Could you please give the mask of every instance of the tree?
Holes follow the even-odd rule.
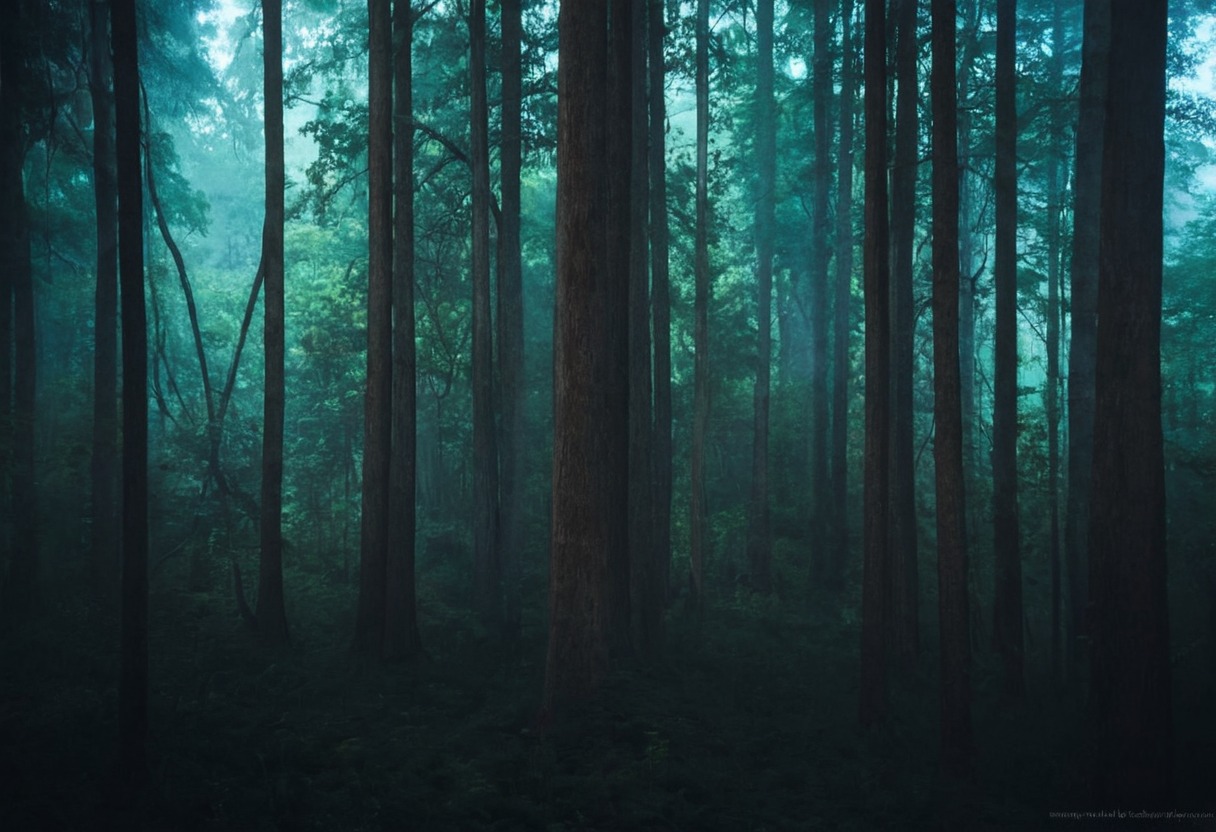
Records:
[[[955,0],[931,0],[932,44],[931,90],[933,167],[932,178],[933,343],[935,440],[934,445],[936,496],[939,602],[942,766],[946,773],[958,777],[970,771],[972,755],[970,704],[970,645],[965,493],[963,463],[963,422],[960,392],[959,322],[959,184],[955,26],[956,8]]]
[[[1093,452],[1089,537],[1091,628],[1091,682],[1089,708],[1095,732],[1095,798],[1154,808],[1169,806],[1172,796],[1171,680],[1167,591],[1166,524],[1160,361],[1162,291],[1165,76],[1168,14],[1166,0],[1112,0],[1110,7],[1110,44],[1103,160],[1098,285]]]
[[[91,465],[91,539],[93,584],[102,597],[113,597],[119,566],[119,541],[116,491],[118,486],[117,335],[118,282],[117,197],[112,79],[108,8],[103,2],[90,2],[89,7],[90,35],[90,88],[93,116],[93,177],[96,218],[96,286],[94,316],[94,360],[93,427]]]
[[[393,165],[394,194],[392,280],[393,315],[391,448],[385,621],[384,652],[386,658],[412,658],[422,651],[418,628],[415,577],[417,461],[417,357],[414,288],[415,271],[413,106],[412,75],[413,14],[409,0],[395,0],[392,11],[394,104]]]
[[[392,38],[389,0],[369,0],[369,31],[368,236],[367,363],[364,405],[364,435],[359,598],[356,617],[354,651],[376,657],[383,655],[386,606],[386,573],[388,561],[389,503],[392,427],[392,94]]]
[[[1098,290],[1098,259],[1103,160],[1103,142],[1107,88],[1107,56],[1110,46],[1110,0],[1094,0],[1084,5],[1083,48],[1075,158],[1074,215],[1070,285],[1070,346],[1068,358],[1068,491],[1065,523],[1068,600],[1066,663],[1069,680],[1076,681],[1084,651],[1083,639],[1088,603],[1088,541],[1094,433],[1094,385]]]
[[[710,287],[708,244],[708,161],[709,101],[708,91],[709,0],[697,0],[695,63],[696,133],[696,163],[694,273],[694,408],[691,456],[690,515],[691,541],[691,588],[694,600],[699,610],[704,608],[704,566],[708,541],[708,519],[705,484],[705,448],[710,406],[708,366],[708,306]]]
[[[260,532],[261,552],[256,615],[260,636],[269,643],[282,644],[288,639],[288,631],[284,607],[282,565],[282,515],[283,431],[285,396],[284,373],[284,260],[283,245],[284,201],[282,23],[282,0],[263,0],[264,101],[266,214],[263,232],[264,308],[265,317],[264,334],[265,368]]]
[[[889,230],[886,161],[887,128],[886,79],[886,16],[884,0],[866,0],[864,54],[865,112],[865,236],[863,252],[865,315],[865,419],[862,620],[860,722],[866,727],[885,721],[887,706],[885,644],[890,585],[889,530],[888,525],[890,412],[889,408],[890,334],[889,288]]]
[[[121,766],[125,775],[136,782],[144,779],[147,770],[148,692],[148,495],[147,472],[147,335],[144,296],[143,216],[140,151],[139,78],[135,0],[111,0],[111,31],[114,72],[119,255],[122,331],[122,588],[118,714]]]
[[[1016,51],[1016,0],[999,0],[997,9],[996,66],[996,153],[994,182],[996,219],[995,259],[996,311],[993,434],[993,521],[995,561],[994,648],[1003,660],[1005,694],[1019,700],[1024,693],[1023,670],[1023,626],[1017,480],[1017,402],[1018,392],[1017,363],[1017,128],[1015,67]]]
[[[919,1],[902,0],[895,7],[897,40],[895,62],[897,86],[894,166],[891,181],[892,289],[891,299],[892,335],[892,420],[890,502],[892,581],[892,628],[894,655],[904,669],[915,664],[919,652],[918,537],[913,438],[913,389],[915,334],[915,317],[913,287],[915,250],[916,192],[919,167],[919,103],[917,22]]]
[[[756,250],[757,315],[758,333],[755,382],[751,496],[750,500],[747,548],[753,586],[766,593],[771,587],[771,539],[768,488],[770,386],[772,350],[772,286],[776,169],[776,119],[773,92],[774,81],[773,46],[774,0],[759,0],[756,11],[757,41],[757,69],[754,104],[756,137],[755,141],[756,187],[754,230]]]
[[[473,524],[474,602],[477,612],[487,623],[500,624],[502,615],[498,530],[498,464],[495,431],[489,235],[490,194],[485,49],[485,0],[472,0],[469,10],[471,110],[472,222],[472,256],[471,263],[473,294],[472,310],[473,400]]]

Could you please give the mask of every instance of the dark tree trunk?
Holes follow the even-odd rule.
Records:
[[[959,346],[959,176],[957,126],[956,46],[955,41],[956,5],[954,0],[932,0],[932,58],[931,81],[933,181],[933,353],[936,433],[934,445],[937,515],[941,697],[941,748],[943,771],[954,777],[966,776],[972,764],[969,607],[962,421]]]
[[[364,429],[360,569],[360,587],[353,648],[358,653],[374,657],[383,656],[386,617],[389,520],[392,424],[392,271],[393,267],[392,208],[392,44],[390,0],[369,0],[369,128],[368,151],[369,177],[369,217],[368,302],[366,390],[364,400]]]
[[[811,510],[811,539],[822,542],[811,555],[825,587],[836,590],[842,585],[844,563],[834,559],[831,528],[836,519],[829,514],[830,494],[828,447],[831,428],[829,417],[830,392],[828,379],[829,363],[829,294],[831,249],[829,242],[831,227],[829,212],[830,203],[832,126],[829,111],[832,88],[831,26],[829,20],[830,0],[814,0],[814,36],[812,72],[814,137],[814,188],[812,214],[812,254],[809,299],[811,319],[811,420],[810,452]]]
[[[913,392],[915,317],[913,292],[917,181],[919,166],[919,106],[917,22],[919,0],[900,0],[896,7],[896,68],[897,86],[894,169],[892,175],[891,233],[892,237],[892,419],[890,500],[891,530],[893,652],[897,661],[905,669],[915,666],[919,651],[918,567],[918,539],[913,438]]]
[[[525,449],[524,327],[520,227],[520,207],[522,64],[522,16],[520,0],[502,0],[502,11],[501,212],[498,241],[498,326],[501,427],[499,447],[500,463],[500,535],[507,634],[514,639],[520,633],[521,560],[524,546],[523,526],[525,506],[523,495]]]
[[[704,567],[708,542],[708,510],[706,504],[705,473],[705,447],[710,405],[708,369],[708,305],[710,289],[710,269],[708,251],[708,184],[709,74],[709,0],[697,0],[695,64],[696,132],[696,157],[694,275],[694,405],[691,456],[690,513],[691,545],[691,588],[695,605],[699,611],[704,609]]]
[[[866,727],[885,721],[887,708],[885,638],[890,592],[890,571],[888,513],[889,487],[890,390],[889,227],[887,179],[886,28],[884,0],[865,0],[864,80],[865,86],[865,239],[864,243],[865,351],[865,421],[862,619],[860,721]]]
[[[758,334],[754,396],[754,417],[751,494],[749,505],[747,551],[753,585],[763,593],[771,590],[771,538],[768,488],[770,395],[772,347],[772,281],[775,213],[776,153],[776,133],[773,52],[774,0],[758,0],[756,11],[757,41],[757,72],[754,104],[756,132],[755,144],[756,184],[754,229],[756,250],[757,312]]]
[[[91,472],[91,562],[93,587],[101,598],[113,599],[119,573],[118,490],[117,335],[118,275],[117,202],[113,100],[108,8],[104,2],[90,2],[90,89],[93,112],[93,174],[97,232],[96,286],[94,316],[94,373]]]
[[[602,468],[604,413],[600,410],[607,342],[602,293],[609,275],[605,263],[607,112],[607,50],[608,0],[585,0],[561,5],[559,13],[557,204],[557,276],[554,341],[554,414],[549,633],[543,711],[549,715],[596,692],[608,669],[609,519],[604,511],[605,473]]]
[[[1015,64],[1016,52],[1016,0],[998,0],[996,41],[995,210],[995,346],[993,429],[993,516],[995,575],[993,618],[994,648],[1003,661],[1005,695],[1018,700],[1023,696],[1023,620],[1018,508],[1017,427],[1017,189],[1016,153],[1017,131]]]
[[[853,250],[854,243],[852,217],[853,195],[853,141],[856,85],[855,80],[855,52],[853,44],[853,0],[841,0],[842,30],[842,55],[836,221],[836,265],[833,332],[834,347],[832,447],[832,512],[835,519],[832,528],[834,537],[832,558],[847,563],[849,554],[848,494],[848,406],[850,307],[852,292]]]
[[[487,101],[486,86],[485,0],[471,0],[469,23],[470,49],[472,205],[472,287],[473,485],[473,586],[475,609],[486,624],[500,626],[502,618],[501,583],[498,531],[498,465],[495,421],[490,271],[490,199]]]
[[[631,51],[631,149],[629,319],[629,516],[628,520],[629,552],[635,607],[635,644],[642,655],[653,655],[659,642],[663,605],[663,597],[654,549],[654,522],[652,388],[648,231],[649,172],[647,90],[647,17],[646,0],[631,0],[633,15]]]
[[[147,458],[147,336],[144,297],[143,218],[140,148],[139,79],[135,0],[111,0],[111,16],[116,112],[116,165],[118,189],[119,274],[121,293],[122,343],[122,555],[120,661],[118,715],[121,765],[125,777],[140,782],[147,772],[146,744],[148,727],[148,567]]]
[[[669,239],[666,172],[666,120],[664,39],[667,31],[664,16],[664,0],[650,0],[648,40],[649,44],[650,108],[650,224],[654,350],[654,440],[653,444],[654,530],[654,552],[658,567],[659,590],[665,598],[670,594],[672,485],[673,477],[671,362],[671,324],[669,274]]]
[[[256,614],[260,636],[270,644],[287,642],[288,631],[284,605],[282,566],[282,496],[285,389],[284,380],[284,244],[283,239],[285,182],[284,156],[282,38],[282,0],[262,0],[264,57],[265,203],[262,258],[264,273],[264,336],[265,368],[260,530],[261,552]],[[214,431],[214,413],[210,428]]]
[[[409,0],[395,0],[392,11],[394,100],[393,164],[394,202],[393,231],[393,361],[390,475],[384,654],[389,659],[416,657],[422,650],[418,626],[415,578],[417,461],[417,409],[414,280],[414,215],[412,69],[413,16]]]
[[[1172,806],[1172,746],[1164,468],[1161,417],[1160,337],[1162,301],[1164,126],[1167,23],[1167,0],[1113,0],[1102,179],[1091,514],[1089,530],[1092,670],[1089,706],[1095,732],[1095,800],[1159,809]]]
[[[1103,143],[1110,34],[1110,0],[1093,0],[1084,6],[1083,58],[1080,82],[1080,102],[1075,151],[1074,222],[1070,293],[1070,345],[1068,361],[1068,491],[1065,526],[1068,605],[1066,651],[1067,676],[1070,683],[1077,682],[1084,654],[1088,600],[1088,537],[1094,433],[1094,383],[1096,344],[1099,228],[1102,187]]]

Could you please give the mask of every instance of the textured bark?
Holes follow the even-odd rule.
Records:
[[[897,88],[894,163],[891,200],[892,270],[892,418],[890,499],[892,582],[892,645],[895,658],[905,669],[915,665],[919,653],[918,544],[913,436],[913,394],[915,315],[913,294],[916,191],[919,166],[919,107],[917,23],[918,0],[899,0],[896,6],[896,68]]]
[[[601,294],[606,277],[604,224],[606,211],[606,121],[608,0],[587,0],[560,5],[559,17],[557,197],[557,281],[554,320],[554,414],[549,633],[543,711],[548,714],[595,694],[608,670],[607,604],[609,587],[608,520],[601,504],[604,487],[599,436],[604,414],[596,410],[602,395],[596,375],[603,363],[606,342]]]
[[[934,446],[937,514],[941,696],[941,750],[943,771],[954,777],[966,776],[972,765],[969,607],[962,420],[959,347],[959,185],[955,25],[957,8],[954,0],[932,0],[932,55],[931,88],[933,167],[933,294],[933,351],[936,433]]]
[[[1080,102],[1075,151],[1074,223],[1070,285],[1070,344],[1068,362],[1068,492],[1066,512],[1067,636],[1065,648],[1069,683],[1077,681],[1084,656],[1088,593],[1088,537],[1093,449],[1094,385],[1097,316],[1098,252],[1107,72],[1110,31],[1110,0],[1089,0],[1084,7],[1083,59],[1080,82]]]
[[[498,355],[501,421],[499,448],[500,532],[504,592],[506,632],[514,639],[520,633],[521,560],[524,546],[523,524],[525,508],[523,493],[526,428],[524,421],[524,321],[520,229],[521,114],[522,86],[522,17],[520,0],[504,0],[501,4],[502,46],[502,91],[500,163],[501,171],[501,216],[498,239]]]
[[[117,335],[118,275],[117,198],[113,101],[108,8],[104,0],[91,0],[89,4],[90,38],[90,90],[93,113],[93,177],[96,218],[96,286],[94,312],[94,372],[91,471],[91,565],[93,586],[99,597],[112,599],[116,591],[119,572],[118,488]]]
[[[393,360],[391,436],[392,458],[390,468],[384,655],[390,659],[415,658],[421,651],[415,586],[417,457],[417,410],[414,275],[414,164],[412,114],[412,65],[413,15],[408,0],[395,0],[392,11],[394,104],[393,161],[394,194],[392,284],[393,318]]]
[[[654,530],[654,552],[658,566],[660,590],[664,596],[670,595],[672,485],[673,477],[671,360],[671,324],[669,270],[669,238],[666,172],[666,116],[664,39],[667,32],[664,17],[664,0],[650,0],[648,34],[650,90],[650,223],[654,360],[654,440],[653,444]]]
[[[121,767],[129,780],[143,780],[147,770],[146,746],[148,727],[148,588],[147,427],[147,335],[144,293],[143,216],[140,152],[139,78],[135,0],[111,0],[111,18],[116,110],[116,162],[119,214],[119,274],[121,294],[122,342],[122,565],[118,717]]]
[[[284,156],[282,38],[282,0],[262,0],[264,68],[265,198],[262,258],[264,273],[264,358],[265,364],[260,533],[261,546],[256,614],[260,637],[273,645],[287,642],[288,632],[283,593],[282,558],[282,495],[285,392],[284,369],[284,248],[283,238],[285,185]],[[214,431],[214,416],[212,412],[211,424]]]
[[[389,0],[369,0],[369,134],[368,145],[369,187],[367,337],[360,558],[360,582],[353,649],[358,653],[374,657],[383,656],[387,598],[386,576],[388,552],[392,422],[392,145],[392,120],[391,13]]]
[[[704,566],[708,544],[708,510],[706,504],[705,473],[705,447],[710,405],[708,367],[708,305],[710,281],[708,247],[708,139],[709,117],[708,72],[709,0],[698,0],[696,15],[695,82],[696,114],[696,156],[694,278],[694,406],[691,457],[690,512],[691,546],[691,588],[698,611],[704,608]]]
[[[865,0],[864,80],[865,86],[865,235],[864,247],[865,349],[865,424],[862,618],[860,721],[864,727],[885,721],[887,709],[887,676],[885,650],[886,619],[890,605],[889,508],[890,419],[889,396],[890,389],[889,230],[887,178],[886,29],[884,0]]]
[[[469,13],[471,110],[472,224],[472,375],[473,397],[473,584],[474,606],[483,621],[493,626],[501,624],[502,609],[498,530],[498,464],[495,422],[490,272],[488,106],[486,101],[485,0],[472,0]]]
[[[848,410],[850,307],[852,292],[853,250],[854,245],[852,219],[853,199],[853,141],[856,86],[855,79],[856,60],[853,37],[853,0],[841,0],[842,32],[842,56],[836,216],[836,265],[833,332],[834,348],[832,446],[832,501],[834,548],[833,558],[847,563],[849,554],[848,495]]]
[[[774,0],[758,0],[756,12],[757,40],[757,71],[754,103],[756,132],[755,143],[756,184],[754,230],[756,250],[756,277],[758,334],[754,394],[754,414],[751,493],[749,505],[747,551],[753,585],[763,593],[771,590],[771,553],[772,549],[768,487],[769,451],[769,424],[772,348],[772,283],[775,212],[776,155],[776,119],[775,115],[773,50]]]
[[[844,562],[834,559],[831,528],[836,519],[830,516],[828,440],[831,432],[829,416],[829,336],[830,230],[831,139],[833,129],[829,112],[832,89],[831,25],[829,19],[830,0],[815,0],[812,74],[814,138],[814,183],[812,211],[812,261],[809,279],[809,301],[811,320],[811,427],[810,442],[811,540],[821,542],[810,555],[824,586],[836,591],[843,584]]]
[[[1167,0],[1112,0],[1102,180],[1091,514],[1089,530],[1092,670],[1089,707],[1095,733],[1095,800],[1164,810],[1172,805],[1171,681],[1167,589],[1166,519],[1161,401],[1160,344],[1162,298],[1164,133],[1167,20]]]
[[[994,183],[996,223],[995,240],[995,348],[993,428],[993,518],[995,573],[993,619],[994,649],[1002,659],[1005,695],[1019,700],[1024,694],[1023,665],[1023,620],[1018,507],[1017,436],[1018,361],[1017,352],[1017,130],[1015,65],[1016,49],[1016,0],[998,0],[996,43],[996,150]]]

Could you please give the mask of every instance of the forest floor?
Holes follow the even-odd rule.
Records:
[[[452,598],[437,592],[422,597],[426,662],[405,666],[358,666],[348,651],[355,596],[352,586],[290,572],[292,646],[269,652],[247,631],[223,582],[207,592],[190,592],[155,581],[151,607],[151,773],[149,787],[132,801],[115,788],[117,626],[113,618],[84,605],[55,605],[0,645],[0,830],[103,829],[202,830],[829,830],[1111,828],[1108,823],[1052,820],[1050,811],[1134,808],[1089,806],[1084,798],[1081,707],[1071,697],[1033,688],[1026,706],[1002,706],[982,660],[976,668],[976,775],[965,784],[946,782],[938,775],[936,673],[931,655],[920,672],[892,689],[890,720],[881,730],[863,731],[856,725],[858,629],[846,615],[812,615],[744,593],[711,605],[701,624],[678,604],[670,611],[663,661],[614,675],[603,698],[588,712],[540,731],[537,722],[546,639],[540,608],[527,611],[520,650],[503,651]],[[1216,810],[1216,729],[1210,709],[1205,723],[1179,728],[1179,810]]]

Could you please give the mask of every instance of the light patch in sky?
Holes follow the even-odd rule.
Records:
[[[807,74],[807,65],[805,59],[798,57],[791,57],[788,62],[786,69],[786,74],[791,78],[795,80],[800,80],[805,78]]]
[[[216,36],[204,39],[207,58],[220,73],[226,70],[235,55],[228,30],[238,18],[246,14],[247,10],[234,0],[219,0],[210,11],[199,11],[196,20],[201,24],[213,24],[216,28]]]

